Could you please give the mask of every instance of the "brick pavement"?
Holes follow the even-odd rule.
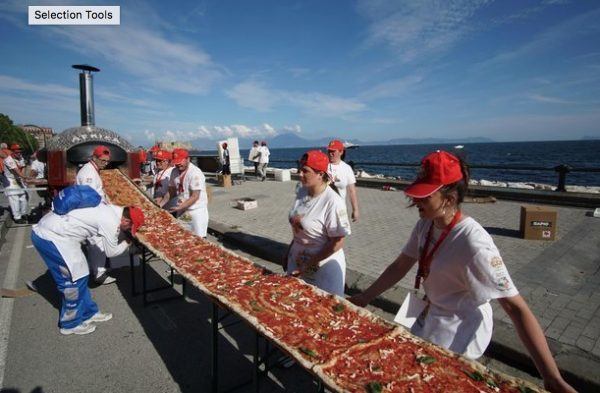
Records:
[[[600,220],[587,215],[585,209],[558,207],[558,234],[555,242],[522,240],[518,236],[520,202],[499,201],[493,204],[465,204],[463,209],[485,227],[494,239],[517,286],[538,318],[547,337],[560,343],[576,347],[600,357]],[[359,188],[360,222],[352,225],[352,235],[348,237],[344,248],[347,256],[348,269],[371,278],[378,276],[398,254],[408,238],[418,215],[415,209],[406,208],[408,204],[402,192],[389,192],[367,188]],[[248,235],[272,240],[284,244],[291,242],[291,232],[286,217],[293,201],[296,182],[260,182],[248,181],[228,189],[215,187],[209,209],[211,220]],[[258,209],[243,211],[234,208],[236,200],[243,197],[257,198]],[[495,318],[504,322],[510,321],[497,302],[493,302]],[[408,274],[399,284],[400,288],[411,289],[415,271]]]

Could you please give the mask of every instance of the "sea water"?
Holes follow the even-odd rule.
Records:
[[[347,151],[345,162],[352,161],[356,163],[355,169],[361,169],[371,174],[378,174],[410,180],[415,178],[416,168],[397,167],[386,165],[388,163],[417,163],[427,154],[436,150],[444,150],[462,155],[470,165],[522,166],[547,168],[551,169],[561,164],[565,164],[575,168],[595,168],[598,172],[572,172],[567,175],[567,185],[600,186],[600,140],[571,141],[519,142],[464,144],[463,149],[455,149],[453,145],[441,144],[372,146],[365,145]],[[558,175],[555,171],[482,169],[475,168],[471,169],[471,179],[485,179],[495,181],[533,183],[556,185],[558,181]],[[272,148],[269,167],[293,168],[304,152],[311,148]],[[246,158],[249,150],[241,150],[241,155]],[[379,165],[361,165],[366,162],[381,164]],[[317,147],[324,151],[325,147]]]

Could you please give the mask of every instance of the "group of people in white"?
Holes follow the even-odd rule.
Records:
[[[23,149],[19,144],[15,143],[11,144],[9,149],[8,143],[0,143],[0,183],[8,200],[14,222],[18,224],[24,224],[28,222],[29,207],[28,206],[28,186],[44,185],[45,175],[45,162],[39,160],[35,152],[31,157],[31,161],[29,166],[22,154]]]
[[[258,140],[255,140],[252,147],[249,152],[248,160],[252,162],[254,166],[254,170],[255,176],[265,182],[267,175],[266,170],[269,162],[270,152],[266,141],[259,142]]]
[[[418,266],[414,290],[405,301],[418,306],[418,315],[406,326],[416,335],[473,359],[481,357],[490,342],[493,322],[490,301],[496,298],[511,318],[519,336],[535,363],[549,391],[574,392],[561,376],[539,324],[515,286],[491,237],[479,223],[460,210],[468,187],[469,171],[462,159],[443,151],[436,151],[423,158],[419,176],[404,192],[421,216],[398,258],[363,292],[348,299],[356,305],[364,306],[404,277],[414,265]],[[87,290],[88,266],[80,245],[87,244],[88,258],[96,252],[99,263],[90,263],[95,280],[106,283],[108,279],[102,261],[127,249],[130,237],[145,222],[140,208],[112,206],[106,202],[99,172],[110,162],[110,148],[98,145],[94,150],[90,161],[79,170],[75,183],[91,186],[104,200],[98,206],[74,210],[65,216],[49,213],[33,228],[32,241],[47,265],[63,297],[59,320],[60,331],[64,334],[86,334],[95,330],[95,323],[110,319],[112,315],[100,312]],[[283,263],[286,274],[298,277],[332,294],[344,297],[346,262],[343,248],[345,238],[351,234],[351,222],[358,223],[360,216],[354,172],[343,160],[345,150],[342,141],[332,140],[327,147],[327,153],[317,150],[309,150],[301,157],[299,171],[300,185],[288,216],[293,236]],[[201,237],[206,237],[208,222],[207,198],[205,176],[197,166],[190,162],[189,152],[184,149],[167,150],[156,148],[151,152],[155,170],[145,178],[148,192],[157,204],[190,224],[191,231]],[[19,149],[11,145],[11,154],[4,158],[4,174],[10,181],[9,189],[17,190],[24,178],[19,167]],[[264,181],[270,153],[265,142],[255,141],[248,157],[255,165],[257,176]],[[15,199],[13,214],[16,218],[20,208]],[[349,216],[346,205],[347,196],[352,210]],[[422,286],[424,296],[416,296]]]

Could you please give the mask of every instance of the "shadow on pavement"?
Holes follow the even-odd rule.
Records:
[[[40,295],[52,305],[55,309],[60,310],[61,305],[61,301],[60,296],[55,283],[48,269],[46,272],[31,282],[36,288],[38,294]]]
[[[521,235],[519,230],[509,229],[507,228],[491,227],[488,226],[483,228],[491,235],[501,236],[508,237],[517,238],[517,239],[521,238]]]
[[[130,268],[124,268],[114,272],[117,278],[117,286],[143,328],[146,335],[160,356],[164,364],[182,392],[210,391],[211,385],[211,331],[210,318],[212,310],[211,301],[197,289],[187,282],[186,299],[180,298],[143,306],[142,295],[132,296]],[[252,368],[251,357],[255,335],[251,327],[242,322],[229,325],[224,321],[225,328],[220,330],[219,339],[219,359],[218,366],[220,391],[225,391],[252,378]],[[315,391],[315,385],[310,375],[298,367],[290,369],[274,369],[269,378],[261,378],[261,392],[306,391]],[[160,261],[154,261],[147,270],[147,286],[151,288],[164,285],[169,269],[167,265]],[[150,294],[147,299],[152,300],[179,295],[175,289],[170,289]],[[136,290],[141,289],[141,268],[135,267]],[[239,392],[252,391],[252,385],[247,385],[234,391]],[[181,281],[176,274],[175,282],[177,290]],[[227,322],[235,321],[236,317],[227,318]],[[281,382],[284,387],[275,383],[273,379]],[[220,316],[226,313],[220,309]]]

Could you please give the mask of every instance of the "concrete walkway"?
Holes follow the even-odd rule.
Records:
[[[522,240],[519,236],[519,217],[521,203],[504,201],[485,204],[464,204],[463,210],[483,225],[493,237],[518,288],[540,321],[558,362],[567,375],[591,386],[600,383],[600,219],[592,217],[587,209],[558,207],[558,237],[554,242]],[[229,189],[215,187],[209,210],[211,218],[211,228],[248,246],[265,258],[277,261],[291,240],[291,230],[287,221],[287,215],[293,201],[296,182],[263,182],[247,181]],[[348,272],[348,286],[353,290],[359,290],[370,284],[399,254],[418,218],[417,209],[410,209],[403,193],[369,188],[358,188],[361,220],[352,225],[352,235],[347,238],[344,248],[347,256]],[[531,365],[524,349],[517,337],[509,319],[496,301],[493,305],[496,324],[491,349],[496,356],[508,358],[524,366]],[[388,291],[377,304],[393,314],[413,284],[415,271],[411,271],[401,282],[396,289]],[[258,209],[242,211],[235,208],[235,201],[243,196],[258,200]]]

